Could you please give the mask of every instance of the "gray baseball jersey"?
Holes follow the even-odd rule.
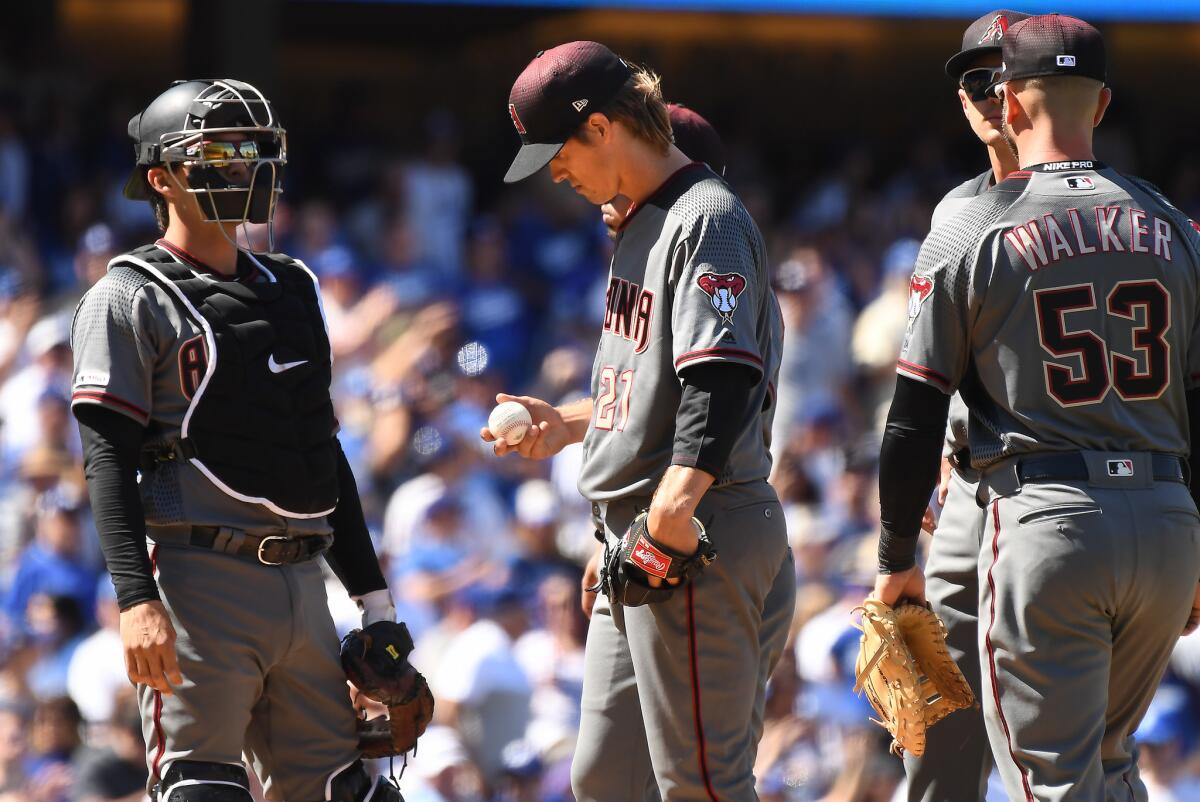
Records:
[[[978,649],[986,731],[1011,799],[1144,799],[1131,742],[1187,616],[1200,574],[1200,519],[1182,478],[1184,469],[1150,453],[1186,455],[1190,448],[1185,393],[1200,380],[1197,326],[1200,315],[1200,232],[1151,186],[1090,161],[1045,164],[1019,171],[957,212],[931,233],[922,249],[912,284],[910,325],[897,370],[949,392],[960,387],[972,413],[969,436],[973,465],[983,470],[979,491],[989,502],[977,568]],[[1022,462],[1041,451],[1041,473]],[[965,574],[954,562],[939,569]]]
[[[1200,379],[1200,349],[1197,345],[1198,234],[1189,222],[1147,185],[1089,161],[1015,173],[933,230],[922,247],[912,282],[909,325],[897,372],[949,392],[960,388],[981,425],[970,429],[972,464],[980,468],[1017,453],[1082,449],[1161,452],[1184,455],[1189,452],[1185,391]]]
[[[183,419],[206,368],[207,350],[203,331],[179,310],[178,303],[164,289],[133,268],[117,264],[81,299],[72,326],[74,373],[72,404],[97,404],[131,418],[146,427],[144,451],[164,450],[179,439]],[[289,530],[298,534],[330,532],[325,517],[303,519],[280,516],[262,505],[239,500],[224,493],[186,459],[155,462],[143,472],[140,488],[148,527],[179,524],[228,526],[253,531]],[[250,254],[241,254],[238,281],[272,281],[271,272]],[[218,281],[198,266],[189,265],[195,275]]]
[[[774,389],[780,361],[783,323],[770,285],[764,244],[753,219],[725,183],[702,164],[694,163],[676,173],[647,202],[631,210],[612,256],[603,327],[592,375],[593,416],[585,437],[579,490],[594,502],[650,493],[670,463],[682,386],[678,373],[692,365],[714,362],[736,363],[751,368],[760,378],[753,390],[753,401],[718,486],[764,478],[770,473],[769,434],[774,412]]]

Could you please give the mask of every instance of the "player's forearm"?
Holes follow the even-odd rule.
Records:
[[[922,518],[939,475],[940,459],[950,398],[936,388],[900,375],[886,425],[881,448],[879,485],[881,516],[881,530],[879,546],[880,573],[897,573],[913,566]]]
[[[738,439],[745,430],[756,377],[744,366],[728,363],[708,363],[689,368],[682,376],[683,386],[680,404],[676,414],[675,436],[673,444],[672,464],[700,469],[714,477],[722,476]]]
[[[583,441],[592,416],[593,406],[593,399],[589,397],[562,405],[555,408],[561,417],[568,433],[568,443],[579,443]]]
[[[334,534],[334,542],[326,554],[326,560],[350,596],[361,596],[373,591],[387,589],[386,583],[366,525],[354,475],[339,442],[338,447],[338,459],[339,499],[336,507],[328,519]]]

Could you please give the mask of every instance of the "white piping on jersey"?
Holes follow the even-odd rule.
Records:
[[[332,368],[334,360],[331,338],[319,282],[317,277],[313,271],[304,263],[300,260],[292,257],[293,262],[306,272],[314,283],[314,290],[325,329],[327,340],[330,344],[330,364]]]
[[[207,368],[190,401],[181,425],[181,438],[187,438],[191,417],[216,368],[217,356],[214,333],[210,325],[175,284],[160,271],[148,262],[126,254],[114,258],[108,265],[109,271],[116,264],[133,264],[147,271],[154,276],[183,304],[203,330],[208,350]],[[196,457],[189,457],[189,461],[222,492],[231,497],[247,503],[258,504],[283,517],[298,519],[311,519],[323,517],[333,512],[335,505],[325,510],[313,513],[300,513],[286,510],[265,497],[254,497],[239,493],[224,483]],[[167,249],[163,249],[177,262],[187,266]]]

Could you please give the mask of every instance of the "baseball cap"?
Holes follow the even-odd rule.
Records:
[[[999,9],[987,13],[977,19],[968,26],[963,35],[961,51],[946,61],[945,70],[948,76],[955,80],[959,78],[971,61],[980,55],[991,52],[999,52],[1001,41],[1012,25],[1031,16],[1021,12]]]
[[[1013,25],[1001,42],[1003,64],[996,76],[996,84],[1014,80],[1043,76],[1069,75],[1090,78],[1102,82],[1106,82],[1106,52],[1103,38],[1097,29],[1079,18],[1055,14],[1031,16]]]
[[[702,115],[683,105],[671,103],[667,107],[676,146],[690,159],[707,164],[711,170],[719,175],[724,175],[726,167],[724,145],[717,131]]]
[[[594,111],[615,96],[632,74],[631,67],[604,45],[589,41],[575,41],[539,52],[517,78],[510,92],[508,111],[523,144],[504,178],[504,183],[516,183],[536,173],[555,157],[568,139]]]

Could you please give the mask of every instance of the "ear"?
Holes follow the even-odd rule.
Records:
[[[605,115],[599,112],[590,114],[585,124],[586,127],[595,138],[598,141],[602,142],[611,137],[613,130],[613,121]]]
[[[1099,126],[1112,99],[1112,92],[1110,88],[1106,86],[1100,90],[1097,109],[1093,121],[1093,127]]]
[[[156,191],[170,201],[178,201],[181,190],[175,178],[166,167],[157,166],[150,168],[147,172],[147,180],[152,191]]]
[[[1014,122],[1025,113],[1016,93],[1012,89],[1011,84],[1005,86],[1004,99],[1002,103],[1002,108],[1004,109],[1005,123],[1009,130],[1015,130]]]

